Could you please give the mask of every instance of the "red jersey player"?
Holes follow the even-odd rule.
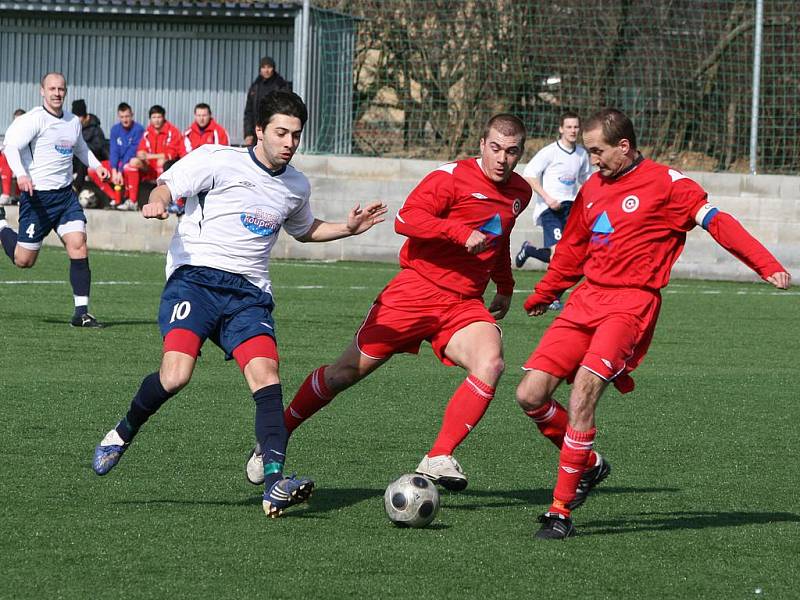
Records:
[[[229,139],[228,134],[224,127],[213,119],[210,107],[207,103],[198,103],[194,109],[194,121],[183,133],[185,152],[188,153],[202,145],[207,144],[229,145]]]
[[[149,110],[149,117],[150,123],[146,129],[137,149],[137,153],[124,168],[124,176],[128,201],[127,208],[136,208],[140,180],[155,181],[165,170],[165,163],[179,159],[186,154],[183,137],[180,131],[173,124],[166,120],[164,107],[155,104]]]
[[[481,156],[443,165],[429,175],[413,190],[396,216],[395,230],[408,238],[400,252],[400,271],[378,296],[351,344],[333,364],[317,368],[306,379],[283,415],[290,433],[306,419],[329,403],[336,395],[368,375],[398,353],[417,353],[423,340],[429,342],[438,358],[446,365],[457,365],[467,370],[467,376],[448,403],[438,436],[416,470],[452,491],[466,488],[467,480],[452,453],[482,417],[494,395],[495,388],[504,369],[500,332],[494,320],[503,318],[510,306],[514,285],[510,261],[509,236],[519,214],[528,205],[532,192],[528,183],[513,171],[522,154],[526,135],[523,123],[515,115],[499,114],[488,121],[480,141]],[[247,465],[248,480],[259,485],[264,478],[258,450],[252,454]],[[491,278],[498,290],[487,310],[482,297]]]
[[[562,314],[555,319],[524,366],[526,373],[517,390],[517,401],[546,437],[561,449],[558,476],[551,508],[538,519],[542,524],[535,537],[543,539],[563,539],[574,534],[570,511],[583,503],[590,490],[608,476],[611,466],[594,450],[596,402],[610,382],[624,394],[634,389],[630,374],[642,361],[652,338],[661,303],[660,289],[667,285],[671,270],[685,243],[686,233],[699,224],[721,245],[774,286],[785,290],[791,278],[782,265],[732,217],[709,204],[707,194],[699,185],[676,170],[643,158],[637,151],[634,128],[628,117],[616,109],[603,109],[585,124],[584,143],[599,171],[591,176],[578,194],[565,231],[548,271],[524,304],[530,316],[543,315],[551,302],[582,278],[586,280],[574,290]],[[564,379],[573,383],[569,401],[569,413],[551,397]]]

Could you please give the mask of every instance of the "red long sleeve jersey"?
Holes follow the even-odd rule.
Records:
[[[731,216],[718,210],[707,202],[707,194],[698,184],[681,173],[664,165],[645,159],[617,179],[606,178],[595,172],[581,189],[572,208],[565,231],[545,276],[536,287],[535,299],[528,303],[547,302],[585,276],[589,282],[604,286],[661,289],[668,284],[671,271],[684,246],[687,232],[697,225],[703,226],[720,244],[764,278],[784,269],[776,259]]]
[[[485,176],[478,159],[472,158],[443,165],[425,177],[411,193],[398,213],[395,222],[395,232],[408,237],[400,252],[400,267],[413,269],[439,287],[466,298],[482,296],[491,278],[496,284],[498,294],[509,295],[513,293],[514,283],[510,261],[509,236],[518,216],[530,202],[532,191],[528,183],[514,172],[504,184],[496,184]],[[490,239],[486,249],[477,255],[468,254],[464,244],[475,229],[482,232]]]
[[[183,157],[186,153],[183,137],[181,133],[174,125],[166,120],[160,131],[156,131],[152,126],[148,126],[140,142],[137,150],[146,152],[152,154],[165,154],[167,160],[171,160]]]
[[[227,132],[223,126],[218,123],[212,118],[205,129],[201,130],[195,121],[193,122],[188,129],[184,131],[183,137],[186,153],[202,145],[207,144],[229,145],[229,140]]]

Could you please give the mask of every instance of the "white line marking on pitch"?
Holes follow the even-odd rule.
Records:
[[[1,281],[0,284],[15,285],[53,285],[68,284],[68,280],[13,280],[11,281]],[[121,281],[93,281],[91,285],[143,285],[152,284],[156,282]],[[159,282],[158,285],[164,285]]]

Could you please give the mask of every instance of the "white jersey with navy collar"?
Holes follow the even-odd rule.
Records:
[[[592,169],[588,153],[583,146],[576,144],[572,151],[567,150],[557,141],[542,148],[526,166],[522,173],[523,177],[531,179],[539,179],[543,188],[551,197],[560,202],[569,201],[574,201],[580,187],[591,175]],[[536,225],[541,225],[540,216],[548,208],[540,194],[535,194],[534,219]]]
[[[168,278],[181,265],[205,266],[239,274],[264,291],[271,292],[269,273],[269,257],[281,227],[294,237],[302,236],[309,231],[314,221],[309,202],[311,185],[305,175],[289,165],[281,172],[273,173],[257,160],[251,149],[208,144],[199,147],[181,159],[159,177],[158,184],[167,184],[173,200],[182,197],[186,198],[186,211],[177,227],[168,251],[166,273]]]
[[[73,154],[82,162],[92,168],[97,168],[101,164],[88,148],[82,136],[82,128],[80,118],[65,110],[60,118],[40,105],[16,118],[6,131],[4,140],[6,157],[15,176],[19,177],[27,175],[31,177],[34,187],[39,190],[56,190],[72,185],[73,175]],[[9,151],[11,147],[17,148],[19,154]]]

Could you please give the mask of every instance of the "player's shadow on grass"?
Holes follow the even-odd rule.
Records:
[[[630,533],[635,532],[684,530],[742,526],[756,524],[767,524],[779,522],[800,522],[800,515],[784,512],[707,511],[649,512],[628,515],[623,518],[587,522],[581,529],[589,534],[596,535]]]
[[[505,490],[491,490],[469,489],[462,492],[453,492],[452,494],[476,499],[474,502],[470,502],[454,504],[451,508],[455,510],[477,510],[494,507],[501,508],[519,505],[549,505],[552,499],[552,488],[531,488],[527,489]],[[592,491],[589,501],[604,495],[619,494],[643,494],[676,493],[680,488],[662,487],[636,488],[624,487],[610,487],[600,486]],[[444,497],[451,492],[442,491]]]
[[[121,320],[114,320],[108,321],[99,319],[103,325],[103,329],[105,329],[117,326],[127,325],[138,326],[142,325],[153,326],[157,326],[157,322],[155,319]],[[69,321],[48,317],[41,320],[43,323],[52,324],[57,324],[61,325],[68,324]]]

